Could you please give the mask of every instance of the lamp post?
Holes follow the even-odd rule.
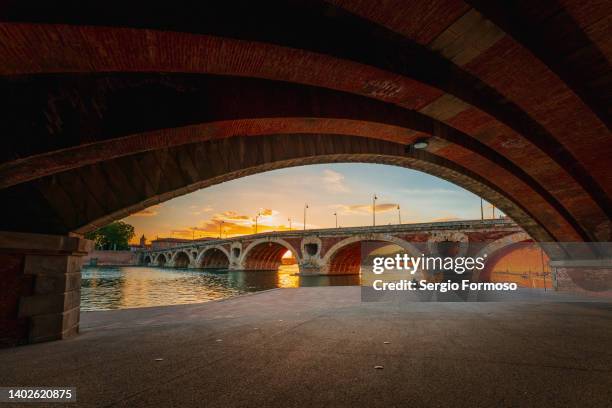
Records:
[[[492,219],[495,219],[495,205],[492,204]]]
[[[402,225],[400,224],[402,223],[401,221],[401,215],[400,206],[398,203],[397,207],[398,213],[398,224]]]
[[[224,222],[222,219],[219,224],[219,239],[223,238],[222,237],[222,227],[224,223]]]
[[[483,200],[484,199],[480,198],[480,207],[481,217],[481,221],[484,221],[484,217],[483,204]]]
[[[289,229],[291,232],[292,228],[292,222],[291,218],[288,218],[289,225]]]
[[[373,216],[373,226],[376,226],[375,210],[376,208],[375,203],[378,198],[375,193],[373,196],[372,202]]]
[[[260,213],[257,213],[256,217],[255,215],[255,234],[259,233],[258,232],[258,219],[261,214]]]
[[[333,214],[335,217],[335,227],[337,230],[338,226],[338,219],[337,212],[333,212],[335,213]]]
[[[306,228],[306,211],[309,207],[308,204],[305,204],[304,209],[303,225],[303,229],[305,232]]]

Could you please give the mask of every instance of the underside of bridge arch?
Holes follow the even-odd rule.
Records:
[[[487,261],[483,270],[476,274],[472,275],[472,280],[482,282],[490,282],[495,268],[501,260],[508,256],[516,253],[528,256],[525,252],[526,249],[528,252],[535,248],[528,244],[533,241],[529,239],[525,239],[525,240],[509,244],[501,247],[492,253],[488,254]],[[548,260],[548,256],[546,255],[544,250],[540,248],[542,252],[541,257]],[[523,259],[523,263],[527,264],[529,260],[527,259]]]
[[[143,261],[142,261],[144,265],[148,265],[151,264],[152,260],[150,256],[148,255],[146,255],[143,259]]]
[[[269,242],[264,242],[256,244],[245,253],[242,267],[246,270],[278,270],[282,262],[283,255],[290,249],[276,242],[271,241]]]
[[[217,248],[212,248],[207,250],[202,254],[200,264],[197,266],[204,269],[225,269],[229,268],[230,261],[226,253],[221,250]]]
[[[610,57],[612,50],[609,28],[601,24],[612,11],[610,3],[572,0],[548,1],[537,7],[530,2],[502,2],[431,0],[373,6],[365,2],[205,2],[187,7],[144,4],[139,1],[116,5],[95,0],[81,4],[12,2],[0,9],[0,40],[5,56],[0,64],[3,133],[0,169],[1,199],[24,207],[0,228],[17,231],[54,233],[83,232],[133,208],[186,192],[209,176],[247,169],[241,157],[250,153],[203,142],[241,136],[320,134],[329,154],[342,154],[336,136],[355,136],[407,146],[422,137],[430,137],[426,153],[435,161],[457,166],[460,172],[485,179],[525,212],[532,223],[539,224],[529,232],[538,240],[599,241],[611,240],[612,185],[606,161],[612,154],[609,129],[611,100]],[[257,153],[266,165],[276,161],[274,150],[259,139]],[[117,187],[112,195],[93,186],[92,177]],[[93,195],[92,202],[77,200],[68,182],[84,193]],[[179,172],[183,180],[167,180],[162,172]],[[202,157],[220,158],[205,169]],[[179,152],[173,148],[196,144]]]
[[[173,266],[176,268],[186,268],[189,266],[190,260],[189,255],[185,252],[181,251],[177,253],[176,253],[173,258]]]
[[[362,256],[367,256],[374,251],[381,248],[390,246],[397,247],[398,250],[402,248],[398,245],[390,242],[380,241],[357,241],[348,244],[338,249],[335,253],[331,255],[327,269],[327,274],[332,275],[357,275],[361,273],[360,268]],[[365,248],[369,254],[362,253]]]
[[[165,255],[163,254],[159,254],[156,259],[156,264],[159,266],[165,266],[167,262],[167,259]]]
[[[507,189],[455,163],[428,152],[406,152],[404,144],[353,136],[312,134],[239,136],[165,148],[99,162],[47,176],[0,190],[0,197],[15,216],[3,218],[0,222],[4,230],[20,230],[29,232],[84,233],[158,203],[211,185],[252,174],[287,167],[321,163],[346,162],[380,163],[417,169],[453,182],[487,199],[511,217],[535,238],[543,241],[577,239],[572,220],[565,220],[546,199],[535,194],[530,201],[521,200],[521,195],[511,195]],[[39,201],[28,200],[28,197],[37,197]],[[28,214],[39,214],[34,219]]]

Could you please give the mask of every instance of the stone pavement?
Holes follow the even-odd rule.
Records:
[[[273,290],[216,302],[202,304],[82,313],[81,334],[73,339],[0,350],[0,386],[77,386],[77,402],[65,406],[178,407],[242,407],[363,406],[368,407],[473,406],[582,406],[610,406],[612,399],[612,305],[592,303],[361,303],[359,287],[320,287]]]

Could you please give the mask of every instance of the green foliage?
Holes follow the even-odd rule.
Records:
[[[121,221],[117,221],[95,231],[85,234],[86,238],[94,241],[97,249],[112,250],[124,250],[129,249],[129,240],[135,236],[134,227],[131,225]]]

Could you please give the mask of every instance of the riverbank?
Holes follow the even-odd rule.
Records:
[[[271,290],[209,303],[82,313],[81,335],[69,340],[0,350],[0,386],[77,386],[78,406],[205,406],[209,407],[262,406],[294,407],[312,406],[606,406],[612,398],[612,307],[607,304],[554,303],[540,304],[514,303],[361,303],[359,287],[322,287]]]

